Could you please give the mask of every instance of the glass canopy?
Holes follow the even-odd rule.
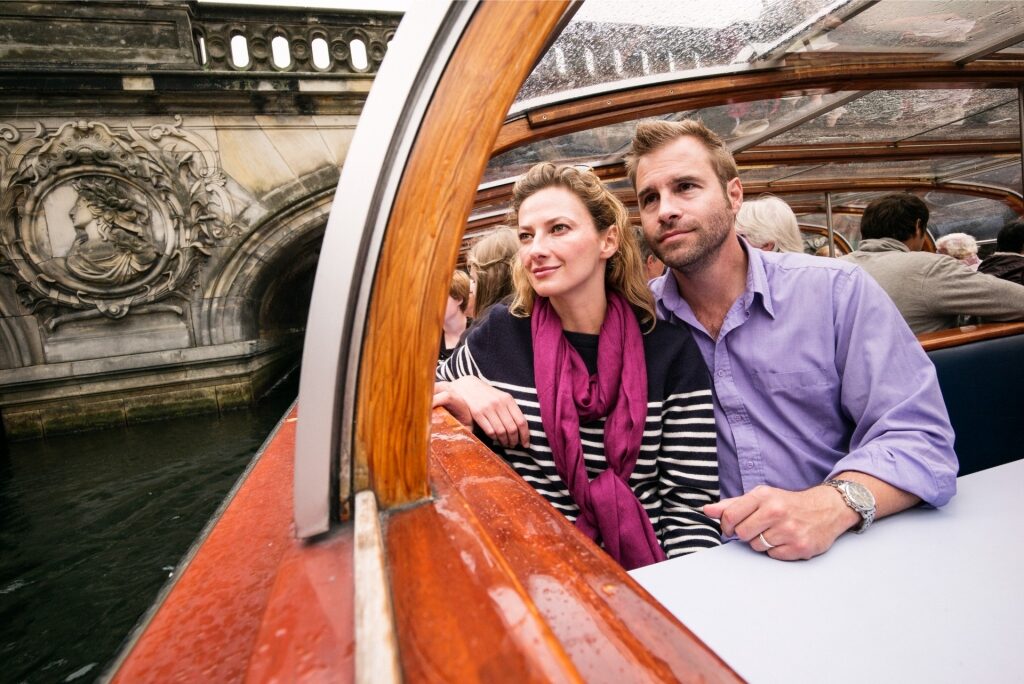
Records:
[[[577,9],[518,94],[507,121],[540,133],[492,158],[482,181],[488,197],[474,208],[475,231],[499,218],[508,200],[501,190],[538,161],[585,164],[600,170],[628,205],[632,200],[628,182],[618,180],[633,130],[640,118],[700,119],[726,141],[736,157],[747,193],[775,192],[791,204],[806,227],[824,226],[825,192],[831,193],[834,229],[855,247],[859,237],[859,214],[870,200],[892,191],[909,190],[925,198],[933,210],[933,235],[963,230],[990,241],[1002,221],[1024,212],[1022,194],[1020,97],[1024,67],[1024,0],[720,0],[712,13],[698,0],[585,0]],[[829,76],[806,88],[784,80],[814,69]],[[928,70],[931,64],[945,65],[944,77],[918,80],[905,74]],[[580,118],[581,124],[545,129],[549,114]],[[870,73],[902,64],[911,65],[889,80]],[[986,68],[1003,70],[1007,77],[975,76]],[[617,101],[639,113],[633,116],[614,113]],[[679,100],[678,107],[641,105],[666,100]]]

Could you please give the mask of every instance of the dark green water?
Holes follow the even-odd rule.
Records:
[[[103,672],[131,630],[296,395],[298,373],[292,382],[283,384],[253,410],[138,425],[127,428],[8,445],[0,457],[0,682],[92,682]]]

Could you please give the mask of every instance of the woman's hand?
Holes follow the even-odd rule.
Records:
[[[448,410],[454,418],[467,427],[471,427],[473,422],[472,415],[468,406],[464,399],[453,390],[450,383],[446,382],[435,382],[432,408],[442,407]]]
[[[518,445],[529,448],[529,427],[526,419],[511,395],[495,388],[475,376],[465,376],[450,383],[447,391],[458,396],[468,409],[473,420],[491,438],[504,447],[514,447]]]

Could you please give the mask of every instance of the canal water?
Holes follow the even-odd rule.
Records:
[[[297,372],[252,410],[183,418],[123,428],[7,445],[0,455],[0,682],[91,682],[101,675],[197,536],[297,394]]]

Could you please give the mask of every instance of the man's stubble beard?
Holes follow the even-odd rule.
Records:
[[[662,248],[660,240],[651,244],[652,250],[661,261],[673,270],[685,274],[696,273],[709,266],[713,261],[712,257],[722,246],[728,238],[735,219],[733,214],[728,208],[724,208],[702,225],[698,223],[697,243],[691,248],[681,250],[678,246],[670,251]],[[671,226],[662,226],[659,230],[658,235],[675,228],[675,224]]]

